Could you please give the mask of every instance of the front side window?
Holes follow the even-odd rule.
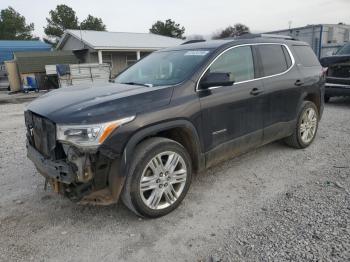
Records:
[[[200,49],[196,50],[184,50],[162,51],[153,53],[144,58],[120,74],[115,80],[115,82],[120,83],[138,84],[150,86],[159,86],[174,85],[180,83],[192,75],[197,68],[205,61],[210,54],[212,50],[208,49]]]
[[[288,68],[290,63],[289,53],[287,58],[286,55],[282,45],[276,44],[267,44],[265,45],[260,45],[257,47],[259,51],[264,74],[262,75],[265,76],[269,76],[274,75],[285,72]]]
[[[243,46],[241,47],[237,47],[229,50],[222,54],[210,67],[207,73],[224,73],[229,75],[229,81],[240,82],[249,80],[254,79],[254,65],[251,47],[249,46]]]

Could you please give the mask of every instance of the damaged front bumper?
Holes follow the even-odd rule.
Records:
[[[32,146],[27,142],[27,156],[35,165],[39,172],[47,178],[52,179],[58,182],[66,184],[70,184],[76,181],[76,174],[74,173],[73,168],[64,161],[60,160],[54,161],[46,158]]]
[[[43,155],[35,148],[31,144],[27,142],[27,157],[33,162],[40,174],[44,176],[46,181],[50,183],[55,192],[57,192],[80,204],[107,205],[117,203],[125,181],[125,176],[119,176],[119,159],[112,160],[94,155],[95,161],[90,161],[91,156],[84,153],[79,152],[74,148],[69,148],[67,156],[67,159],[53,160]]]

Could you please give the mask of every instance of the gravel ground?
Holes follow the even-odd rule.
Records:
[[[151,220],[137,218],[121,204],[105,207],[78,206],[63,198],[43,189],[44,181],[26,157],[23,117],[24,104],[12,104],[0,105],[0,193],[0,261],[210,261],[350,261],[350,228],[348,223],[350,216],[350,99],[338,99],[327,105],[315,142],[306,150],[295,150],[278,143],[271,144],[219,165],[194,177],[190,191],[181,206],[168,216]]]
[[[4,104],[8,103],[12,104],[13,103],[22,103],[31,101],[36,98],[46,93],[48,91],[44,91],[36,92],[32,91],[28,93],[24,93],[20,92],[10,94],[7,90],[3,90],[3,88],[1,88],[1,82],[0,85],[0,104]]]
[[[285,193],[278,195],[276,201],[263,207],[261,211],[257,212],[241,227],[233,226],[225,236],[225,247],[213,251],[212,257],[218,261],[321,261],[350,261],[350,229],[348,222],[350,215],[350,194],[349,190],[350,186],[349,171],[342,170],[334,171],[327,170],[323,172],[322,177],[313,182],[309,182],[304,185],[293,186]]]

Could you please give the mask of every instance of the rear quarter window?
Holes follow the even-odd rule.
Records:
[[[319,60],[318,59],[314,52],[311,48],[310,46],[302,45],[294,45],[293,47],[294,51],[300,62],[304,67],[307,67],[320,66]]]
[[[263,76],[269,76],[274,75],[285,72],[291,65],[292,64],[291,59],[287,50],[284,50],[285,47],[279,44],[263,44],[265,45],[260,45],[257,47],[259,51],[261,59],[261,61],[263,72]]]

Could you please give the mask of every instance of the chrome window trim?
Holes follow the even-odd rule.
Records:
[[[199,79],[196,84],[196,90],[194,91],[198,92],[206,90],[210,90],[220,88],[223,86],[217,86],[211,87],[207,89],[199,89],[199,84],[206,71],[211,67],[214,62],[226,52],[235,48],[247,46],[269,45],[277,45],[284,46],[288,52],[289,55],[292,61],[291,65],[288,69],[283,72],[277,74],[261,77],[243,81],[237,82],[236,82],[232,85],[236,85],[238,84],[251,82],[255,81],[274,77],[283,75],[289,72],[294,66],[296,61],[288,45],[281,43],[252,43],[248,44],[243,44],[231,47],[227,49],[222,52],[208,65],[199,78]],[[253,57],[253,52],[252,55]]]

